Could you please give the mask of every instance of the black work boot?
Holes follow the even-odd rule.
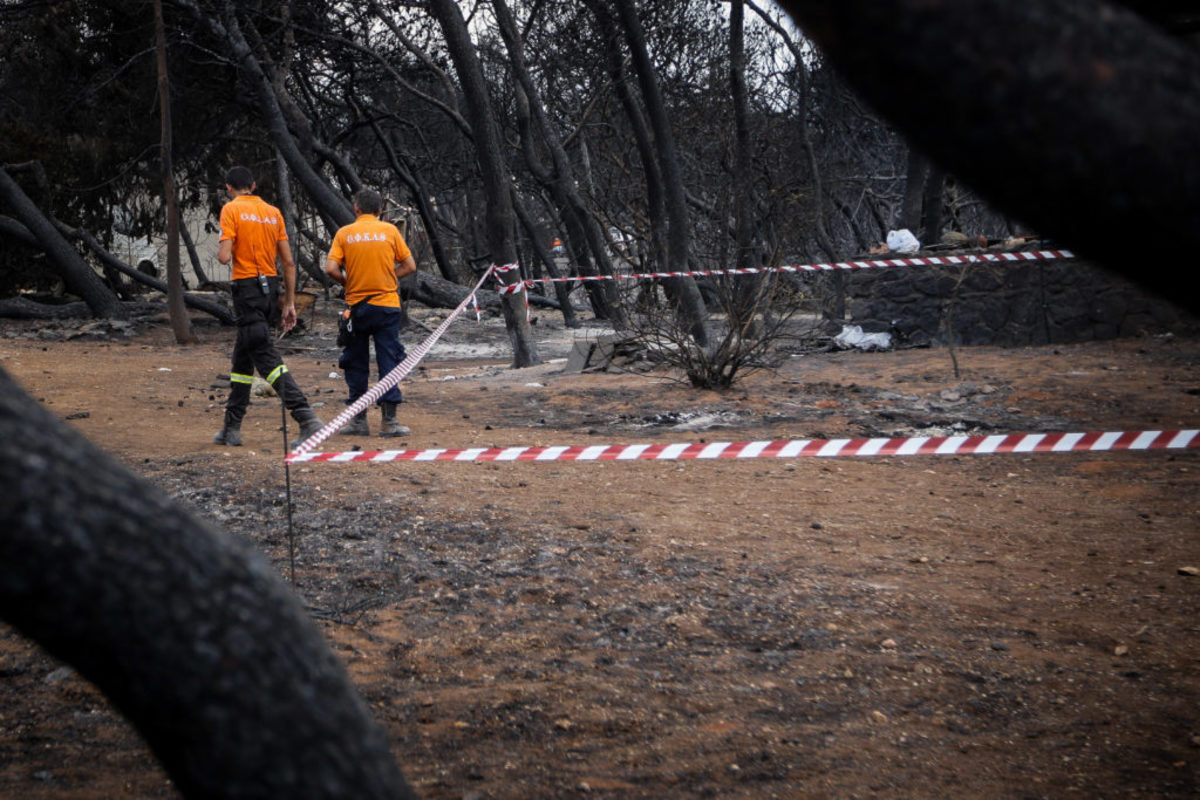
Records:
[[[379,436],[385,438],[403,437],[411,434],[411,430],[406,426],[399,423],[396,418],[397,403],[393,403],[385,402],[381,404],[382,420],[381,430]]]
[[[357,436],[369,436],[370,434],[366,411],[364,410],[355,416],[345,425],[338,431],[338,435]]]
[[[239,424],[235,424],[225,423],[221,431],[214,435],[213,440],[214,444],[225,446],[242,446],[243,442]]]
[[[323,423],[308,405],[290,411],[293,417],[300,426],[298,438],[289,443],[289,449],[293,450],[303,442],[323,428]]]
[[[227,407],[223,417],[223,427],[221,431],[214,435],[213,440],[214,444],[225,446],[242,446],[243,442],[240,429],[243,415],[237,409],[242,406],[236,406],[232,409]]]

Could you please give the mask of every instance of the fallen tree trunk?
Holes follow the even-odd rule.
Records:
[[[55,224],[64,235],[82,241],[101,261],[105,265],[144,285],[166,294],[168,290],[166,283],[124,263],[110,252],[87,230],[80,228],[71,228],[56,219]],[[188,307],[210,314],[226,325],[235,325],[234,315],[231,308],[208,299],[185,293],[183,300]]]
[[[10,319],[39,320],[52,320],[90,317],[92,313],[86,303],[79,301],[57,304],[40,303],[23,297],[0,299],[0,318]]]
[[[79,240],[108,267],[144,285],[166,294],[167,284],[123,262],[101,245],[94,235],[81,228],[73,228],[54,218],[52,225],[64,238]],[[78,312],[78,304],[69,303],[62,306],[44,306],[22,298],[0,299],[0,317],[16,319],[53,319],[70,318],[86,315]],[[227,326],[235,324],[231,308],[208,299],[185,293],[184,300],[186,306],[211,315]],[[0,215],[0,234],[8,235],[29,246],[41,248],[37,239],[22,221]],[[131,304],[118,302],[115,307],[118,315],[130,309]]]
[[[93,318],[92,310],[83,301],[71,301],[63,303],[43,303],[24,297],[0,299],[0,318],[20,320],[60,320]],[[120,304],[126,315],[123,319],[131,319],[167,313],[167,309],[161,304],[150,301],[125,301]]]
[[[118,317],[122,312],[118,298],[91,268],[62,235],[50,218],[28,196],[4,168],[0,166],[0,208],[7,209],[13,220],[28,230],[37,247],[45,253],[56,272],[62,279],[71,293],[83,299],[98,317]],[[5,229],[12,227],[6,223]],[[24,241],[26,237],[16,237]]]
[[[470,288],[460,285],[426,272],[417,272],[414,276],[405,280],[401,289],[403,297],[433,308],[455,308],[466,297],[470,294]],[[502,297],[498,292],[482,289],[476,293],[479,306],[490,310],[502,308]],[[535,307],[561,309],[559,302],[555,299],[529,292],[528,295],[530,304]]]

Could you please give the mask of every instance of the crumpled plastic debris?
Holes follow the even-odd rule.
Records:
[[[834,345],[841,349],[860,349],[865,351],[878,350],[890,350],[893,346],[892,334],[886,332],[878,333],[865,333],[859,325],[844,325],[841,332],[833,339]]]
[[[886,238],[886,243],[890,251],[905,254],[915,253],[919,251],[921,246],[919,241],[909,229],[902,229],[889,231]]]

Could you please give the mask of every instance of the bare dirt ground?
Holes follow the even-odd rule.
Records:
[[[296,587],[394,742],[395,753],[419,796],[430,798],[650,797],[1191,798],[1200,795],[1200,582],[1187,568],[1200,566],[1200,450],[1180,451],[679,462],[306,464],[292,466]],[[1200,338],[1173,336],[1023,349],[961,348],[957,378],[947,350],[804,352],[724,393],[695,391],[658,374],[564,373],[571,337],[597,336],[599,330],[567,331],[547,313],[538,315],[544,366],[510,371],[500,320],[459,321],[405,387],[406,441],[333,437],[324,450],[716,441],[894,435],[1194,428],[1200,425]],[[216,448],[231,330],[204,324],[198,347],[176,347],[165,324],[0,324],[0,363],[36,398],[148,479],[263,550],[290,575],[278,401],[258,400],[249,412],[242,449]],[[27,798],[173,797],[174,791],[136,735],[89,684],[7,628],[0,628],[0,796]],[[288,365],[326,420],[340,410],[343,393],[328,312],[319,304],[306,334],[282,342]],[[438,316],[419,308],[413,318],[432,328]]]

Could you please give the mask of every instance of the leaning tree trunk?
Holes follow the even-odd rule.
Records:
[[[107,268],[124,275],[139,283],[164,293],[169,290],[164,282],[122,262],[110,252],[89,232],[81,228],[71,229],[60,221],[55,220],[54,224],[63,236],[79,240]],[[223,323],[232,326],[235,322],[232,311],[229,307],[196,294],[186,293],[182,297],[186,306],[210,314]]]
[[[607,5],[597,0],[586,0],[597,21],[605,47],[606,64],[611,82],[629,122],[631,133],[645,174],[647,215],[649,219],[649,266],[656,270],[666,270],[666,214],[660,172],[654,156],[653,137],[631,90],[619,41],[620,36]]]
[[[460,8],[454,0],[429,0],[428,8],[441,27],[446,39],[448,51],[458,73],[466,101],[468,119],[471,125],[486,198],[485,232],[488,249],[493,265],[508,265],[516,261],[511,193],[511,183],[503,156],[499,130],[491,109],[490,98],[481,65]],[[513,367],[524,367],[541,363],[526,313],[524,292],[513,294],[505,294],[504,311],[506,325],[513,351]],[[503,278],[504,283],[512,284],[522,279],[519,270]]]
[[[376,140],[384,151],[393,172],[409,189],[410,196],[415,204],[431,249],[434,261],[443,277],[448,280],[458,282],[459,276],[445,249],[442,237],[437,228],[437,217],[430,200],[430,193],[413,169],[404,160],[396,149],[392,140],[385,136],[376,119],[372,116],[369,121]]]
[[[690,255],[690,224],[682,173],[676,144],[654,68],[649,55],[643,28],[632,0],[616,0],[616,6],[642,92],[651,126],[662,179],[668,224],[666,270],[674,272],[688,272]],[[693,339],[701,347],[708,347],[710,338],[707,323],[707,312],[698,288],[692,278],[674,278],[663,281],[664,288]]]
[[[236,5],[230,0],[220,3],[222,19],[216,19],[192,0],[173,0],[175,4],[187,11],[197,23],[205,28],[219,41],[225,43],[258,100],[258,106],[274,143],[297,181],[307,194],[320,214],[335,228],[353,221],[352,208],[312,166],[305,158],[289,129],[271,81],[242,32],[238,22]]]
[[[50,218],[39,209],[4,169],[0,166],[0,208],[6,209],[12,217],[30,232],[64,282],[67,291],[80,297],[88,306],[97,318],[123,318],[126,312],[116,296],[58,231]]]
[[[301,603],[259,554],[200,518],[112,459],[29,397],[0,370],[0,575],[0,616],[93,682],[137,728],[185,798],[395,798],[411,796],[393,759],[386,734],[374,721]]]
[[[186,225],[180,224],[179,231],[181,241],[188,255],[190,264],[197,281],[197,288],[200,288],[209,283],[210,281],[201,264],[200,258]]]

